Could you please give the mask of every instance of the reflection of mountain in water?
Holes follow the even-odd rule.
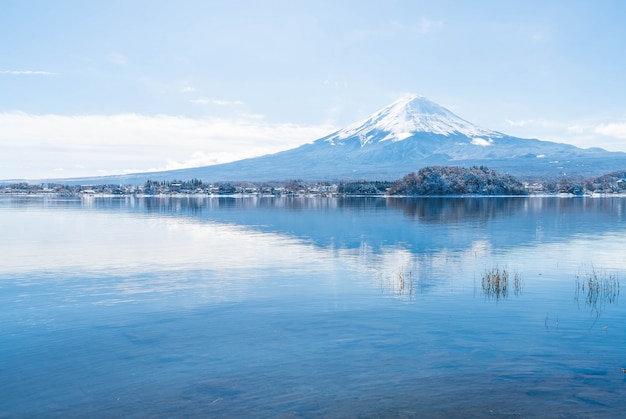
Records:
[[[471,268],[482,257],[534,245],[556,243],[560,249],[581,236],[599,236],[608,232],[621,234],[626,228],[626,198],[541,198],[537,197],[483,198],[335,198],[331,199],[289,198],[268,198],[193,197],[135,198],[130,197],[74,199],[0,198],[0,212],[5,205],[39,206],[47,211],[80,212],[99,211],[111,215],[131,213],[131,218],[162,218],[175,220],[174,224],[205,225],[207,234],[217,231],[215,223],[244,235],[260,232],[275,238],[294,238],[304,259],[318,252],[341,261],[344,266],[368,274],[385,295],[409,301],[422,293],[455,279],[471,279]],[[482,285],[485,296],[499,300],[507,297],[501,281]],[[515,290],[516,267],[511,268],[512,289],[507,282],[507,289]],[[236,258],[231,247],[227,256]],[[494,266],[483,266],[478,269],[490,269]],[[306,264],[310,260],[299,260]]]
[[[410,198],[397,199],[369,198],[304,199],[300,198],[222,198],[147,198],[136,201],[134,207],[111,200],[98,200],[94,205],[99,208],[110,207],[126,208],[171,216],[242,225],[263,231],[285,234],[308,240],[321,247],[358,248],[365,242],[375,250],[382,247],[401,243],[414,253],[441,249],[464,250],[477,241],[488,241],[494,249],[535,243],[559,241],[575,235],[615,230],[619,226],[626,227],[626,205],[626,198],[523,198],[519,197],[489,198]]]
[[[53,207],[92,207],[97,210],[138,212],[171,217],[180,217],[201,222],[233,223],[262,231],[289,235],[309,241],[320,247],[345,248],[359,248],[365,243],[375,252],[380,248],[401,244],[414,254],[441,250],[460,251],[470,248],[477,242],[486,242],[496,249],[535,243],[561,241],[579,234],[591,234],[626,228],[626,199],[622,198],[495,197],[431,198],[329,198],[253,197],[249,198],[215,197],[206,198],[198,197],[128,198],[93,198],[89,200],[23,200],[24,205],[45,205]]]

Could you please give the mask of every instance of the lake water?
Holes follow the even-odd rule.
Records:
[[[619,286],[626,276],[626,198],[422,198],[418,199],[264,198],[100,198],[0,197],[0,417],[406,417],[623,417],[626,387],[626,304],[620,300]]]

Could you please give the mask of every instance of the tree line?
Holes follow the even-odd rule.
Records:
[[[157,181],[148,179],[142,186],[120,185],[75,185],[71,186],[53,183],[39,185],[22,182],[0,185],[0,193],[29,193],[40,194],[45,193],[70,194],[98,193],[127,195],[132,194],[156,195],[161,194],[212,194],[224,195],[240,193],[244,194],[297,195],[319,195],[323,196],[338,195],[364,196],[399,195],[405,196],[482,195],[524,195],[530,193],[546,193],[550,194],[565,193],[577,195],[596,193],[626,193],[626,170],[614,172],[592,179],[566,177],[523,183],[518,179],[510,175],[497,172],[484,166],[475,166],[468,168],[453,166],[429,166],[408,174],[401,179],[394,181],[368,181],[364,180],[336,182],[325,181],[317,182],[294,179],[274,182],[218,182],[206,183],[199,179]]]

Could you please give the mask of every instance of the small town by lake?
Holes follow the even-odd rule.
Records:
[[[288,196],[92,196],[39,193],[0,195],[0,255],[0,333],[0,417],[527,417],[620,417],[626,392],[625,307],[619,292],[626,273],[626,197],[547,196],[398,198],[394,197]]]

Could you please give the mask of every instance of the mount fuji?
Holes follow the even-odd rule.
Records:
[[[581,149],[572,145],[532,139],[522,139],[479,127],[459,117],[447,109],[423,97],[407,96],[376,112],[367,118],[308,144],[278,153],[217,165],[177,170],[83,179],[72,179],[73,182],[142,184],[147,179],[162,180],[198,178],[206,182],[225,181],[264,181],[294,179],[311,180],[395,180],[424,166],[437,165],[471,166],[481,165],[524,178],[554,178],[562,176],[597,176],[613,171],[626,169],[626,153],[608,151],[598,148]]]

